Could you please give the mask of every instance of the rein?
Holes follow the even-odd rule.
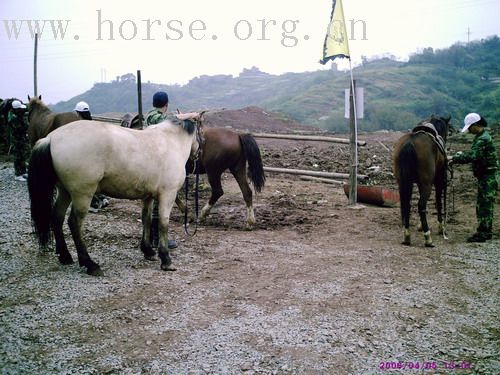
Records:
[[[197,164],[200,159],[200,157],[202,150],[203,141],[203,137],[198,126],[197,125],[196,132],[196,136],[199,144],[198,149],[195,156],[193,160],[193,171],[186,174],[185,183],[185,200],[184,223],[184,230],[186,235],[192,237],[196,234],[198,225],[199,215],[199,169]],[[189,193],[189,175],[195,172],[195,189],[194,193],[195,205],[195,224],[193,233],[190,233],[188,227],[188,212],[187,205]]]

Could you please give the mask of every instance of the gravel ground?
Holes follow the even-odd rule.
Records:
[[[494,240],[486,244],[466,244],[464,240],[473,226],[473,192],[461,192],[456,198],[457,215],[452,217],[449,242],[436,237],[436,249],[424,249],[422,235],[414,234],[414,247],[400,246],[399,208],[366,207],[355,210],[348,208],[342,189],[288,177],[269,176],[267,186],[255,202],[258,224],[253,232],[243,231],[245,211],[239,190],[231,176],[223,181],[226,194],[195,238],[183,238],[178,212],[173,217],[173,230],[181,245],[172,255],[177,272],[166,273],[159,270],[159,262],[145,262],[140,253],[139,203],[113,200],[110,206],[97,214],[89,214],[85,232],[91,256],[100,264],[106,276],[90,278],[77,265],[61,266],[53,254],[40,253],[32,237],[26,184],[14,181],[12,164],[0,164],[0,374],[370,374],[455,373],[500,374],[499,283],[500,221],[496,217]],[[284,159],[287,154],[267,143],[264,154],[281,166],[298,162]],[[291,150],[302,162],[315,163],[310,154],[320,154],[322,160],[328,160],[328,150],[322,148],[305,153]],[[465,184],[471,179],[465,173],[457,179]],[[367,152],[381,154],[385,151],[370,147]],[[367,168],[376,163],[377,157],[372,162],[362,159]],[[74,255],[73,242],[67,242]]]

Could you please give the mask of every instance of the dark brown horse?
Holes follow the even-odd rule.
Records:
[[[56,129],[71,122],[83,119],[76,111],[70,112],[54,113],[42,102],[41,95],[36,98],[31,98],[28,96],[29,101],[28,106],[28,117],[29,123],[28,132],[28,136],[31,147],[33,147],[38,139],[45,137],[51,132]]]
[[[395,145],[393,157],[394,163],[394,171],[399,187],[402,221],[404,228],[404,239],[402,243],[407,246],[411,244],[409,225],[410,219],[410,208],[413,186],[416,182],[419,192],[418,210],[420,217],[421,225],[424,235],[426,247],[434,247],[426,216],[427,208],[427,202],[431,194],[432,186],[435,185],[436,201],[436,207],[438,212],[439,234],[445,234],[442,209],[442,197],[444,192],[446,203],[446,177],[447,161],[445,151],[445,144],[450,125],[449,122],[450,118],[433,117],[420,123],[414,128],[412,132],[401,137]]]
[[[246,229],[251,230],[256,221],[255,219],[252,200],[253,194],[248,182],[247,174],[251,181],[256,192],[260,192],[264,185],[265,181],[265,177],[259,148],[253,136],[249,134],[239,134],[232,130],[224,128],[204,128],[203,133],[204,141],[197,171],[201,174],[206,173],[211,187],[211,197],[201,211],[200,220],[206,219],[211,209],[224,193],[221,182],[221,175],[228,168],[238,183],[243,195],[247,209]],[[186,167],[189,172],[193,170],[192,164]],[[177,202],[182,212],[185,208]],[[247,162],[248,164],[248,174],[247,171]]]

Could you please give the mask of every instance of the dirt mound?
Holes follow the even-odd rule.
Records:
[[[255,132],[280,133],[288,133],[292,132],[301,133],[321,133],[325,132],[324,130],[314,127],[301,124],[278,113],[270,112],[255,106],[238,109],[226,109],[210,111],[205,114],[205,125],[215,127],[227,127],[242,131]]]

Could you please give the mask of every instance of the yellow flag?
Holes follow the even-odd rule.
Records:
[[[319,62],[325,65],[328,60],[333,60],[338,57],[350,58],[350,55],[348,43],[348,39],[344,17],[342,2],[341,0],[333,0],[333,5],[330,22],[328,28],[324,44],[323,59]]]

